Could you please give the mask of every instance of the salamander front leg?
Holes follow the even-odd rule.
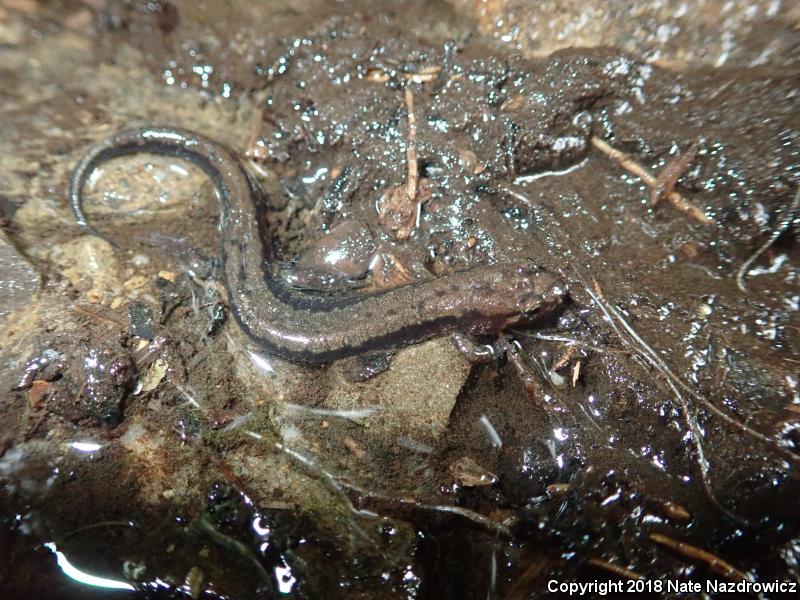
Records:
[[[501,334],[492,344],[481,344],[467,334],[459,332],[451,335],[451,340],[455,346],[471,364],[476,365],[487,364],[498,360],[503,357],[507,357],[508,361],[514,368],[523,384],[530,395],[537,395],[540,385],[535,371],[524,358],[519,343]]]
[[[467,361],[474,365],[488,364],[495,361],[506,353],[510,342],[505,336],[501,336],[493,343],[479,343],[471,336],[462,332],[456,332],[451,335],[451,340],[456,348],[463,354]]]
[[[510,340],[504,337],[506,344],[506,355],[509,361],[514,367],[527,392],[530,397],[538,397],[540,389],[540,384],[535,371],[527,362],[522,355],[522,348],[518,342]]]

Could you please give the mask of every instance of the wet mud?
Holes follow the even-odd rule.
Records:
[[[548,580],[799,581],[800,543],[796,501],[800,486],[800,356],[797,227],[800,216],[800,14],[782,3],[706,2],[693,20],[672,3],[623,16],[593,7],[475,3],[139,2],[6,0],[0,4],[0,154],[0,395],[0,596],[36,598],[525,598],[545,596]],[[495,339],[477,339],[481,360],[468,361],[448,337],[316,368],[271,357],[245,336],[231,317],[220,266],[217,201],[210,181],[190,162],[144,154],[106,162],[89,178],[84,209],[104,238],[88,235],[71,216],[66,189],[72,167],[91,144],[122,128],[147,123],[192,128],[234,149],[264,193],[259,218],[289,282],[315,294],[372,293],[483,265],[526,259],[562,279],[570,293],[556,312]]]

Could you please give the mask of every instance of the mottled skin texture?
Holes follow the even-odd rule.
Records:
[[[416,282],[381,292],[344,297],[297,290],[275,275],[273,261],[259,217],[259,196],[256,187],[235,155],[223,146],[197,133],[173,128],[147,127],[122,131],[93,146],[77,165],[70,183],[70,205],[79,224],[95,234],[82,209],[82,190],[91,172],[103,162],[115,157],[143,152],[183,158],[199,166],[212,180],[219,199],[222,263],[231,309],[241,327],[251,338],[268,351],[290,360],[315,363],[324,363],[370,351],[392,349],[456,331],[479,335],[497,334],[508,326],[542,316],[560,306],[566,293],[564,283],[527,262],[513,262],[477,267],[427,281]]]

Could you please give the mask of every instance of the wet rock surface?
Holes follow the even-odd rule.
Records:
[[[530,56],[545,56],[557,50],[570,47],[615,46],[666,66],[686,67],[692,65],[705,65],[717,67],[791,64],[797,48],[796,40],[776,32],[787,32],[796,27],[800,13],[795,5],[768,0],[738,1],[703,0],[691,4],[673,0],[639,4],[574,1],[550,1],[531,3],[518,0],[485,1],[449,0],[450,4],[460,12],[473,17],[481,30],[503,44],[522,51]]]
[[[543,595],[549,579],[795,580],[798,575],[798,282],[796,238],[800,141],[796,14],[779,3],[726,3],[717,41],[706,44],[712,21],[644,4],[624,18],[589,5],[489,3],[429,3],[330,3],[16,2],[0,4],[1,86],[0,166],[4,304],[0,332],[0,479],[2,484],[0,593],[13,597],[95,598],[116,586],[140,597],[521,598]],[[87,235],[74,224],[65,198],[69,171],[89,144],[123,127],[148,122],[195,128],[235,149],[265,192],[260,215],[289,282],[312,293],[370,293],[484,264],[527,258],[565,280],[570,296],[553,318],[506,332],[505,353],[480,344],[484,364],[469,363],[446,337],[399,351],[316,369],[270,357],[245,338],[230,315],[219,267],[216,200],[201,170],[181,160],[137,155],[102,165],[87,185],[86,210],[109,241]],[[64,563],[105,580],[106,589],[81,584]],[[708,1],[697,14],[713,14],[719,4]]]
[[[25,308],[38,291],[41,285],[41,276],[35,267],[11,242],[4,234],[0,239],[0,270],[3,274],[3,278],[0,284],[0,320],[6,318],[15,311]]]

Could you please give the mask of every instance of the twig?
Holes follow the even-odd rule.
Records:
[[[753,580],[749,575],[740,571],[730,564],[712,553],[692,545],[675,540],[672,538],[662,534],[654,533],[649,536],[651,540],[658,544],[666,547],[685,557],[701,562],[707,565],[710,570],[732,581],[738,582],[744,580],[753,582]]]
[[[646,578],[642,575],[626,568],[597,558],[590,558],[587,562],[592,565],[628,579],[635,580],[641,579],[642,580]]]
[[[102,322],[109,326],[124,328],[126,326],[119,321],[113,318],[105,316],[78,304],[72,305],[72,310],[80,313]]]
[[[695,141],[688,150],[672,159],[663,167],[656,178],[655,185],[651,187],[650,204],[654,207],[658,205],[660,201],[672,192],[679,178],[686,170],[698,153],[699,147],[699,141]]]
[[[416,138],[416,120],[413,94],[410,88],[406,87],[405,92],[405,101],[407,109],[408,127],[407,156],[407,166],[408,170],[407,185],[407,193],[408,197],[412,202],[416,199],[418,188],[418,166],[417,155],[415,146]]]
[[[355,484],[340,480],[339,485],[355,492],[363,498],[378,500],[393,505],[425,511],[452,514],[468,520],[489,530],[509,537],[513,537],[509,527],[504,523],[499,523],[473,510],[459,506],[445,505],[432,505],[419,502],[413,499],[391,497],[365,489]]]
[[[658,500],[662,512],[666,517],[682,522],[687,522],[691,520],[691,515],[686,508],[679,504],[668,500]]]
[[[791,204],[787,208],[785,213],[768,239],[739,269],[736,276],[736,284],[742,292],[747,292],[744,279],[753,263],[770,247],[771,247],[784,231],[790,226],[795,214],[800,206],[800,186],[798,189]]]
[[[512,537],[511,532],[508,527],[501,523],[498,523],[487,517],[477,512],[470,509],[458,506],[446,505],[432,505],[415,503],[415,508],[428,511],[453,514],[466,519],[484,527],[485,528],[507,536]]]
[[[615,161],[624,169],[643,180],[646,185],[653,190],[657,190],[664,185],[645,168],[637,162],[629,155],[612,147],[602,139],[592,136],[591,141],[592,145]],[[709,224],[714,221],[700,209],[692,204],[676,191],[672,190],[665,194],[665,198],[677,209],[685,213],[702,224]]]

